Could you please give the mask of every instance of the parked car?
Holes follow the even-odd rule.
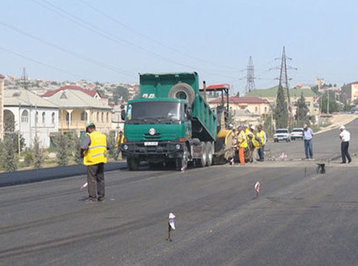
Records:
[[[303,139],[303,130],[305,129],[301,128],[293,128],[292,132],[290,134],[292,140],[299,139]]]
[[[288,129],[286,127],[286,129],[284,128],[280,128],[282,129],[277,129],[274,135],[274,142],[278,142],[283,140],[287,142],[290,142],[291,140],[290,134]]]

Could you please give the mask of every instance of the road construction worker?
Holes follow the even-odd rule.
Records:
[[[120,149],[120,145],[122,144],[124,140],[124,136],[123,131],[119,131],[119,133],[117,137],[115,147],[117,151],[116,152],[116,160],[118,160],[118,156],[121,161],[122,157],[122,153]]]
[[[94,123],[91,122],[86,124],[86,130],[87,134],[81,146],[81,157],[83,157],[83,162],[87,167],[87,178],[89,198],[85,202],[92,203],[97,201],[103,201],[105,195],[104,172],[104,164],[107,163],[107,159],[106,155],[108,147],[107,139],[105,135],[96,131],[96,128]]]
[[[238,126],[238,142],[239,156],[239,160],[242,165],[246,164],[245,163],[245,150],[247,147],[247,141],[245,133],[242,126]]]
[[[261,139],[252,132],[250,131],[248,134],[247,140],[249,153],[248,158],[249,156],[248,161],[253,162],[253,156],[255,149],[258,149],[262,147]]]
[[[266,133],[263,131],[262,126],[263,125],[259,125],[258,128],[256,135],[258,137],[261,139],[262,146],[258,149],[259,161],[264,161],[264,148],[267,140]]]

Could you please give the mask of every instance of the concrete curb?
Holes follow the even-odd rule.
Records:
[[[38,182],[55,179],[70,177],[78,175],[85,175],[87,170],[85,165],[72,165],[70,166],[56,167],[27,170],[22,171],[1,173],[0,176],[0,187],[10,186],[29,183]],[[105,165],[105,171],[111,171],[115,170],[126,169],[126,162],[110,162]]]

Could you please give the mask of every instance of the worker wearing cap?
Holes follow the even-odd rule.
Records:
[[[257,149],[261,148],[262,145],[261,140],[258,136],[255,136],[253,132],[250,131],[247,136],[247,140],[249,151],[248,156],[250,157],[248,158],[251,163],[253,162],[253,156],[255,149]]]
[[[107,161],[106,152],[107,154],[108,145],[106,135],[103,134],[96,131],[96,128],[94,123],[91,122],[86,124],[86,130],[87,134],[81,146],[81,155],[83,158],[84,165],[88,166],[87,167],[87,178],[89,198],[85,202],[92,203],[98,200],[99,201],[103,201],[105,196],[104,177],[104,165]]]
[[[346,162],[346,158],[348,159],[348,163],[351,163],[351,157],[348,151],[350,139],[350,132],[346,130],[345,126],[341,126],[340,129],[341,132],[339,136],[341,140],[341,150],[342,162],[340,163],[345,164]]]
[[[243,165],[245,164],[245,150],[247,147],[247,141],[245,133],[242,126],[238,126],[238,133],[239,131],[238,140],[239,158],[240,163]]]
[[[266,143],[266,134],[262,128],[262,125],[259,125],[258,128],[256,135],[256,136],[260,138],[261,142],[261,147],[258,149],[259,161],[264,161],[264,147]]]
[[[116,142],[115,147],[117,150],[116,158],[118,159],[118,155],[119,156],[121,160],[122,158],[122,154],[120,149],[120,145],[122,144],[124,140],[124,136],[123,131],[119,131],[119,134],[118,134]]]

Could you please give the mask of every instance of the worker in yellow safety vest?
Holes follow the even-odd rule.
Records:
[[[119,134],[118,134],[116,142],[115,147],[117,150],[116,156],[115,157],[117,161],[118,158],[118,156],[121,161],[122,157],[122,153],[120,149],[120,145],[122,144],[124,140],[124,136],[123,131],[119,131]]]
[[[247,141],[245,133],[242,126],[238,126],[238,142],[239,156],[239,160],[242,165],[246,164],[245,163],[245,148],[247,148]]]
[[[255,150],[256,149],[260,149],[262,145],[261,140],[258,136],[255,136],[253,132],[250,131],[248,134],[247,143],[248,141],[249,155],[249,160],[252,164],[253,160],[253,154]]]
[[[103,201],[105,196],[104,177],[104,164],[107,163],[107,159],[106,155],[108,147],[107,139],[105,135],[96,131],[96,128],[94,123],[91,122],[86,124],[86,130],[87,134],[81,146],[81,155],[83,158],[83,162],[87,167],[87,180],[89,197],[85,202],[92,203],[97,201]]]
[[[264,147],[266,143],[267,139],[266,134],[262,128],[262,125],[259,125],[258,128],[258,132],[257,130],[256,136],[260,138],[261,140],[262,145],[261,146],[258,150],[259,160],[260,161],[264,161]]]

